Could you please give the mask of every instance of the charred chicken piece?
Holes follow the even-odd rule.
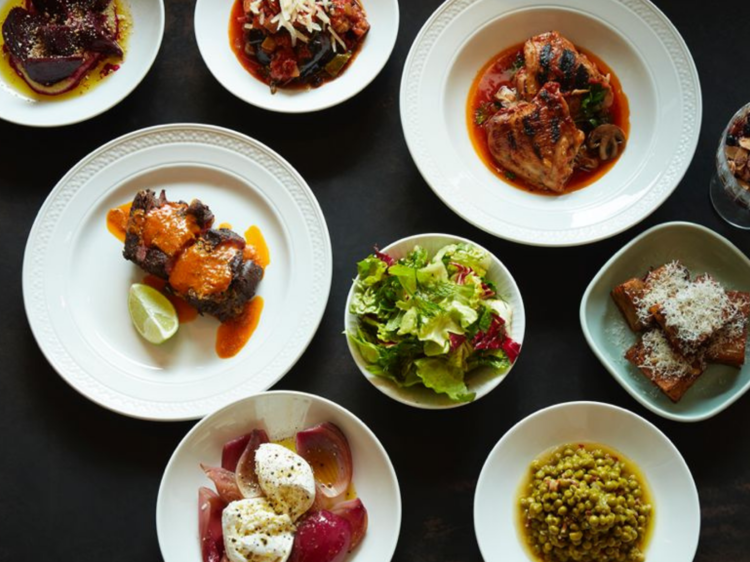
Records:
[[[196,199],[190,204],[181,201],[169,203],[163,190],[158,197],[152,190],[142,190],[135,196],[131,209],[126,231],[125,247],[123,253],[125,259],[133,262],[147,272],[163,279],[168,279],[176,261],[183,250],[195,243],[201,233],[212,226],[214,218],[209,208]]]
[[[525,42],[523,51],[525,64],[515,76],[516,86],[521,98],[529,100],[536,96],[546,83],[552,81],[559,83],[562,92],[566,94],[586,94],[594,83],[606,89],[602,105],[605,109],[612,104],[614,97],[608,76],[602,75],[598,68],[568,40],[554,30],[531,38]]]
[[[209,314],[215,316],[222,322],[238,316],[243,312],[246,303],[254,297],[257,287],[263,276],[263,269],[244,255],[246,243],[244,239],[229,229],[211,229],[202,234],[195,243],[183,251],[177,259],[169,277],[168,290],[186,300],[202,314]]]
[[[574,163],[585,137],[584,133],[577,128],[570,115],[567,103],[563,96],[557,83],[549,81],[530,102],[524,101],[500,110],[486,124],[488,146],[491,154],[498,164],[507,170],[520,176],[530,183],[538,187],[561,193],[574,170]]]

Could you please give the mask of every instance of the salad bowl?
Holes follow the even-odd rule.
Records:
[[[401,501],[398,480],[387,453],[377,438],[363,422],[341,406],[315,395],[289,391],[275,391],[253,395],[235,402],[209,415],[193,427],[176,448],[164,472],[159,490],[156,509],[157,535],[164,562],[198,562],[202,561],[199,534],[198,491],[201,486],[211,486],[210,482],[201,469],[201,464],[219,465],[224,443],[257,428],[264,428],[273,442],[293,436],[296,432],[320,423],[331,422],[340,428],[349,442],[353,461],[353,479],[357,495],[368,509],[368,526],[362,542],[346,559],[352,562],[377,562],[391,559],[398,540],[401,518]]]
[[[513,341],[522,347],[525,330],[525,313],[523,301],[520,291],[512,275],[499,259],[490,252],[474,242],[454,235],[432,233],[410,236],[392,243],[381,250],[385,254],[396,260],[404,257],[417,246],[426,250],[429,255],[433,256],[444,247],[453,244],[467,244],[487,253],[491,262],[485,277],[496,286],[498,296],[508,304],[513,318],[506,335]],[[403,404],[417,408],[434,410],[453,408],[471,403],[471,401],[454,401],[445,394],[440,394],[422,385],[400,386],[388,378],[376,375],[368,370],[368,365],[358,345],[352,341],[352,337],[346,337],[350,352],[360,372],[375,387],[389,397]],[[465,381],[469,392],[474,394],[474,401],[485,396],[502,382],[516,363],[517,359],[500,373],[489,367],[480,367],[467,374]],[[357,292],[357,286],[354,282],[347,297],[344,322],[346,334],[352,334],[357,332],[359,324],[358,316],[350,311]]]
[[[552,406],[534,413],[519,422],[504,435],[489,454],[477,482],[474,504],[474,527],[484,562],[527,562],[532,559],[522,543],[518,502],[524,475],[532,461],[548,450],[567,443],[584,442],[600,444],[620,452],[636,465],[646,482],[654,510],[651,535],[646,543],[646,560],[668,560],[672,562],[691,562],[696,552],[700,530],[700,506],[696,486],[690,471],[679,451],[659,429],[636,414],[612,405],[594,402],[571,402]]]

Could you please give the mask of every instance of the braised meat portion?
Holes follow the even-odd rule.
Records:
[[[263,269],[244,255],[246,241],[231,230],[222,228],[217,230],[208,230],[199,237],[196,242],[181,253],[169,277],[168,290],[186,300],[202,314],[211,314],[223,322],[242,314],[246,303],[254,297],[257,287],[263,276]]]
[[[197,199],[189,204],[183,201],[169,202],[163,190],[158,197],[152,190],[143,190],[136,194],[131,209],[126,231],[125,245],[123,253],[125,259],[131,261],[149,273],[163,279],[168,279],[176,261],[182,251],[195,242],[200,234],[212,226],[214,217],[209,208]]]
[[[554,30],[531,38],[524,44],[523,53],[525,64],[514,76],[518,93],[523,99],[530,100],[535,97],[546,83],[552,81],[560,84],[561,91],[566,94],[587,92],[594,84],[605,90],[602,107],[607,108],[612,104],[614,97],[609,81],[609,77],[602,74],[595,65],[568,40]]]
[[[131,209],[126,231],[124,257],[147,272],[168,281],[165,290],[184,299],[201,313],[215,316],[222,322],[241,315],[247,302],[253,298],[264,272],[247,251],[245,239],[229,229],[211,229],[215,217],[206,205],[196,199],[189,204],[183,201],[169,202],[164,191],[157,196],[152,190],[143,190],[136,194]]]
[[[118,42],[118,17],[113,0],[29,0],[26,8],[18,7],[12,9],[3,23],[2,34],[12,65],[35,91],[52,95],[61,93],[75,87],[90,69],[105,57],[112,56],[122,57],[123,52]]]
[[[561,192],[573,172],[575,160],[586,135],[576,127],[569,113],[568,105],[560,91],[560,86],[554,82],[548,82],[531,101],[521,101],[499,110],[486,124],[488,145],[491,155],[504,169],[521,176],[530,183],[541,188]]]

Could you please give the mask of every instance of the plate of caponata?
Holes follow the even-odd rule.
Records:
[[[520,243],[542,246],[575,246],[601,240],[632,227],[659,207],[679,184],[693,157],[700,130],[702,103],[699,79],[691,54],[677,30],[662,12],[647,0],[608,0],[594,3],[577,0],[556,0],[541,6],[527,0],[512,0],[500,3],[489,0],[448,0],[434,12],[415,40],[405,64],[400,95],[402,123],[409,150],[426,181],[444,203],[470,223],[497,236]],[[509,73],[494,82],[504,86],[491,93],[492,113],[482,116],[471,103],[482,74],[492,70],[495,58],[515,47],[519,58],[510,60]],[[589,134],[587,128],[613,129],[610,116],[592,115],[591,108],[608,108],[611,101],[598,86],[616,85],[622,89],[622,104],[628,106],[621,126],[627,134],[613,137]],[[583,149],[596,150],[603,161],[613,157],[607,146],[619,148],[618,158],[578,187],[565,191],[545,181],[550,176],[570,177],[570,171],[595,169]],[[488,152],[495,158],[489,163],[470,129],[479,124],[487,131]],[[521,172],[547,189],[535,192],[514,185]],[[554,43],[543,44],[541,37],[559,37]],[[599,61],[597,71],[590,63]]]
[[[329,234],[322,211],[305,181],[285,160],[259,142],[234,131],[206,125],[178,124],[142,129],[114,140],[85,157],[58,182],[39,212],[27,241],[23,271],[23,292],[28,321],[42,351],[60,376],[81,394],[102,406],[127,416],[153,420],[196,419],[244,395],[266,390],[283,376],[299,358],[316,332],[327,302],[332,274],[332,257]],[[157,270],[145,271],[124,258],[124,243],[110,231],[110,213],[144,194],[157,199],[163,189],[169,201],[157,209],[188,209],[188,215],[198,209],[215,224],[179,257],[204,248],[211,237],[227,242],[216,246],[235,259],[234,245],[249,249],[240,233],[260,233],[269,257],[251,302],[240,301],[239,307],[249,311],[253,303],[260,302],[250,334],[229,356],[219,352],[225,321],[219,322],[223,312],[197,303],[202,316],[192,313],[169,340],[157,346],[138,335],[130,308],[129,287],[150,282]],[[168,297],[177,295],[174,273],[180,269],[178,260],[169,276]],[[240,269],[227,269],[232,274],[232,288]],[[155,255],[140,247],[146,257]]]

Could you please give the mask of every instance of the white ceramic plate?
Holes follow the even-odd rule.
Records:
[[[235,0],[197,0],[194,21],[197,42],[204,61],[215,78],[230,92],[245,102],[268,110],[285,113],[305,113],[325,109],[346,101],[364,89],[380,72],[388,60],[395,44],[399,25],[399,8],[397,0],[363,0],[363,5],[371,27],[359,53],[342,75],[318,88],[308,90],[280,90],[275,94],[271,94],[269,86],[254,78],[240,63],[231,48],[228,32],[231,8]]]
[[[417,245],[423,247],[432,255],[446,245],[456,243],[467,243],[484,250],[490,254],[492,261],[487,277],[497,285],[499,294],[512,306],[512,316],[510,337],[523,346],[526,320],[523,299],[514,279],[502,262],[493,254],[476,243],[457,236],[442,234],[422,234],[401,239],[385,247],[382,251],[397,259],[404,257]],[[447,409],[467,405],[473,402],[453,402],[447,396],[439,394],[421,385],[406,388],[402,388],[386,378],[374,375],[367,370],[367,365],[357,347],[347,338],[347,344],[354,360],[361,373],[379,390],[391,398],[406,405],[424,409]],[[504,373],[497,375],[488,368],[478,369],[469,376],[466,381],[469,391],[476,393],[474,402],[487,394],[499,385],[516,365],[519,359]],[[355,287],[353,283],[347,298],[345,310],[345,331],[355,332],[358,325],[358,317],[349,312],[351,302],[354,296]]]
[[[750,345],[746,352],[746,364],[740,369],[718,364],[711,365],[678,403],[674,403],[624,358],[624,352],[637,341],[610,295],[612,288],[633,277],[642,277],[649,269],[678,259],[695,274],[710,273],[728,289],[750,291],[750,260],[739,249],[726,239],[705,227],[693,223],[673,222],[657,226],[643,233],[627,244],[605,264],[590,283],[582,298],[580,309],[580,320],[584,335],[593,352],[622,387],[642,405],[658,415],[676,421],[689,422],[702,421],[719,413],[736,401],[750,389]]]
[[[332,253],[325,219],[313,194],[301,176],[282,158],[262,144],[236,132],[206,125],[180,124],[143,129],[110,142],[82,160],[57,184],[38,214],[27,243],[23,271],[23,291],[27,314],[35,337],[49,362],[70,385],[96,403],[125,415],[154,420],[196,419],[242,396],[268,389],[292,367],[313,337],[327,304],[332,272]],[[213,210],[217,223],[228,222],[241,234],[252,224],[258,225],[267,240],[271,262],[257,292],[266,301],[257,330],[242,351],[231,359],[218,359],[214,349],[218,321],[208,316],[183,325],[172,339],[158,347],[148,343],[135,332],[128,314],[127,296],[130,283],[142,281],[145,273],[122,257],[122,243],[109,233],[104,223],[108,209],[131,200],[139,189],[165,190],[170,200],[199,198]]]
[[[644,419],[626,410],[606,404],[591,402],[571,402],[550,407],[530,415],[511,428],[491,451],[480,474],[475,494],[474,512],[475,531],[484,562],[529,562],[533,560],[526,551],[518,524],[519,519],[518,496],[530,463],[542,453],[554,447],[573,442],[591,442],[606,445],[622,453],[639,467],[651,492],[654,511],[653,530],[645,552],[647,560],[668,560],[672,562],[692,562],[697,548],[700,529],[700,505],[696,487],[688,467],[678,450],[660,430]]]
[[[56,127],[81,122],[101,114],[117,104],[130,94],[148,73],[159,51],[164,30],[165,14],[162,0],[122,0],[127,6],[132,18],[132,26],[126,45],[124,58],[119,69],[108,76],[90,90],[77,97],[57,99],[53,96],[31,98],[17,90],[0,78],[0,118],[18,124],[37,127]],[[4,6],[11,0],[0,0]]]
[[[156,512],[158,541],[165,562],[198,562],[202,561],[198,528],[198,490],[200,486],[213,487],[200,468],[199,463],[220,466],[222,448],[225,442],[260,427],[266,429],[272,441],[292,436],[298,431],[323,422],[332,422],[342,429],[350,444],[354,464],[353,481],[357,494],[368,511],[368,528],[361,545],[346,558],[352,562],[382,562],[391,560],[397,544],[401,520],[401,499],[397,478],[387,453],[371,430],[359,419],[341,406],[317,396],[295,392],[268,392],[249,397],[232,404],[206,417],[189,432],[175,450],[165,470],[159,490]]]
[[[700,84],[694,62],[680,35],[663,14],[647,0],[551,0],[542,4],[527,0],[448,0],[433,14],[416,38],[404,68],[400,97],[402,122],[410,152],[428,184],[450,208],[474,225],[497,236],[522,243],[544,246],[566,246],[583,244],[603,239],[625,230],[649,215],[669,196],[684,175],[694,153],[700,130],[702,112]],[[627,148],[613,168],[592,185],[561,197],[537,196],[509,186],[488,170],[473,149],[466,121],[466,106],[472,82],[482,66],[503,49],[554,28],[607,63],[619,77],[630,104],[630,134]]]

